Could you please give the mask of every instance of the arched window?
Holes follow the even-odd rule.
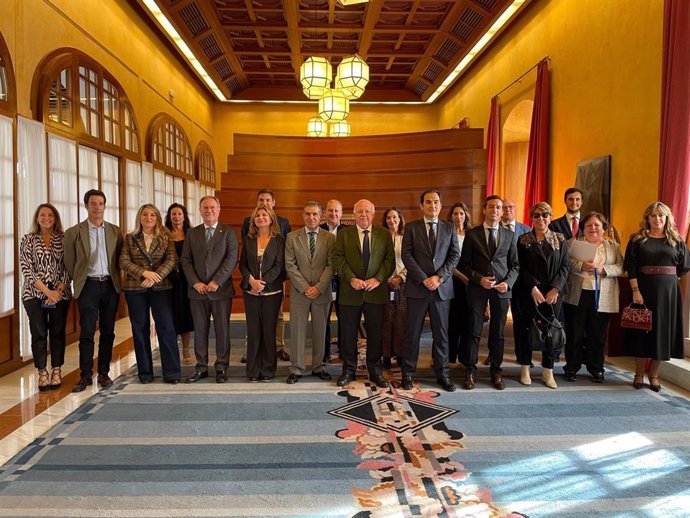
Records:
[[[196,179],[202,184],[215,188],[216,184],[216,173],[215,162],[212,150],[209,144],[204,141],[200,141],[196,149],[195,159]]]
[[[13,118],[16,114],[16,90],[15,79],[11,60],[8,49],[1,34],[0,35],[0,113]]]
[[[36,95],[32,96],[36,118],[58,133],[101,150],[140,160],[139,132],[131,105],[121,86],[100,64],[79,51],[72,49],[61,49],[52,53],[43,60],[37,69],[32,88]]]

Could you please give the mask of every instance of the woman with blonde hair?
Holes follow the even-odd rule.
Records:
[[[19,260],[24,281],[21,298],[28,315],[31,338],[31,346],[34,364],[38,372],[38,391],[60,388],[62,382],[61,367],[64,362],[66,339],[66,320],[71,298],[70,279],[64,264],[64,235],[59,213],[53,205],[44,202],[36,208],[30,232],[22,237],[20,245]],[[52,368],[50,376],[46,368],[49,347]]]
[[[120,258],[120,267],[127,274],[123,288],[128,306],[139,378],[142,384],[150,383],[154,379],[150,332],[150,314],[153,314],[158,341],[164,382],[174,384],[180,381],[181,373],[179,353],[173,319],[172,285],[168,275],[175,269],[177,258],[172,237],[169,231],[163,224],[160,212],[153,204],[144,204],[139,209],[136,216],[137,228],[126,236]]]
[[[661,389],[658,377],[661,361],[666,361],[672,358],[683,358],[684,339],[683,334],[682,299],[679,283],[679,279],[690,270],[690,258],[687,247],[677,230],[670,208],[658,200],[645,209],[639,231],[631,237],[626,249],[624,267],[628,273],[634,304],[643,305],[652,311],[652,329],[648,332],[639,330],[625,329],[625,352],[636,359],[636,368],[633,386],[638,389],[643,387],[645,358],[651,359],[648,376],[650,389],[658,393]]]
[[[274,378],[277,365],[276,340],[276,326],[283,299],[283,281],[285,276],[284,261],[285,239],[281,234],[275,213],[269,205],[260,204],[251,212],[248,236],[244,239],[239,266],[242,276],[241,287],[243,291],[247,326],[247,353],[246,374],[250,382],[269,382]]]

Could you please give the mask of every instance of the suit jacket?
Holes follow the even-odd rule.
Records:
[[[188,283],[188,298],[195,300],[220,300],[232,298],[234,294],[234,288],[232,282],[232,272],[237,264],[238,252],[238,243],[234,231],[228,226],[219,222],[210,243],[206,242],[205,228],[203,223],[189,230],[185,239],[180,263]],[[217,291],[203,295],[194,290],[193,285],[199,282],[207,284],[213,280],[219,285]]]
[[[481,278],[487,276],[494,276],[496,283],[507,282],[509,289],[506,293],[498,293],[499,298],[511,298],[511,290],[518,276],[519,268],[516,246],[513,240],[513,233],[499,225],[498,236],[499,244],[492,259],[489,255],[488,245],[483,224],[479,224],[466,232],[461,255],[459,270],[469,278],[468,295],[485,293],[487,291],[480,284]]]
[[[91,250],[90,245],[88,221],[85,220],[68,229],[65,233],[65,243],[64,260],[67,271],[73,281],[75,299],[79,297],[86,281]],[[121,290],[121,276],[119,264],[119,258],[123,243],[123,238],[118,226],[104,221],[106,242],[106,250],[108,258],[108,268],[114,288],[118,294]]]
[[[285,268],[291,283],[291,298],[297,299],[301,297],[311,302],[321,304],[329,303],[332,299],[331,282],[333,271],[329,256],[336,237],[328,231],[320,230],[317,235],[314,255],[312,259],[309,249],[309,239],[305,229],[301,228],[288,234],[285,247]],[[308,299],[304,294],[304,290],[313,285],[319,289],[320,295],[315,299]]]
[[[277,220],[280,227],[280,234],[285,238],[291,231],[291,227],[288,220],[282,216],[276,215]],[[247,236],[249,231],[250,223],[250,217],[245,217],[241,229],[241,237],[243,241]]]
[[[282,235],[278,235],[271,238],[264,252],[262,259],[259,261],[258,256],[257,239],[248,237],[244,239],[240,261],[240,270],[242,274],[241,289],[247,291],[252,290],[249,281],[249,276],[266,281],[264,292],[266,293],[278,291],[282,291],[285,274],[285,239]]]
[[[126,235],[120,258],[120,267],[126,275],[123,290],[128,291],[142,291],[147,290],[140,285],[143,280],[142,274],[147,270],[154,271],[163,279],[153,286],[153,290],[172,289],[172,284],[168,276],[175,268],[177,261],[177,256],[172,238],[158,235],[152,241],[149,249],[146,253],[143,233],[137,232]]]
[[[518,290],[521,296],[528,300],[531,296],[531,291],[535,286],[539,287],[544,295],[552,288],[556,289],[562,294],[566,285],[569,271],[568,258],[568,247],[563,235],[549,230],[545,237],[545,243],[540,246],[537,242],[534,232],[522,235],[519,240],[517,245],[520,270],[518,281]],[[542,251],[542,246],[549,246],[553,251],[548,257]]]
[[[452,279],[452,273],[458,262],[460,257],[459,247],[454,226],[451,222],[438,220],[436,231],[436,245],[435,250],[431,251],[428,237],[427,226],[423,218],[409,223],[405,226],[402,247],[402,259],[407,271],[404,293],[406,297],[417,298],[423,298],[433,294],[422,284],[425,279],[434,275],[438,275],[442,281],[436,292],[441,300],[448,300],[454,298],[454,289]]]
[[[520,236],[531,231],[531,227],[519,221],[515,221],[514,225],[515,229],[513,237],[513,241],[517,244],[517,241]],[[500,224],[502,227],[504,224],[502,221]]]
[[[370,243],[371,253],[367,272],[363,272],[361,244],[360,246],[357,224],[345,228],[339,232],[331,252],[331,262],[340,279],[339,294],[339,304],[344,305],[358,306],[364,303],[384,304],[388,302],[388,294],[387,281],[395,268],[395,255],[393,243],[390,233],[387,229],[374,225],[371,228]],[[381,284],[372,291],[361,290],[357,291],[351,287],[350,283],[353,278],[364,280],[375,277]]]
[[[572,228],[568,222],[567,216],[563,214],[563,216],[552,221],[549,226],[549,229],[560,233],[564,235],[566,240],[573,238],[572,232]],[[579,225],[578,232],[578,237],[584,236],[583,229],[582,225]]]
[[[603,242],[605,257],[603,267],[607,275],[599,278],[599,306],[598,311],[604,313],[617,313],[619,309],[619,295],[620,291],[617,277],[623,275],[623,259],[619,244],[605,238]],[[563,299],[565,303],[578,306],[582,290],[582,285],[586,274],[582,272],[582,262],[570,256],[569,260],[570,272],[568,279],[568,288]]]

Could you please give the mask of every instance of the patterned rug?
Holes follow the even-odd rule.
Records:
[[[506,366],[507,390],[500,392],[491,388],[484,370],[473,392],[438,393],[430,371],[421,372],[421,383],[411,391],[375,389],[362,379],[343,389],[309,376],[290,386],[278,377],[272,383],[250,384],[237,375],[226,386],[204,381],[193,385],[138,384],[133,373],[121,378],[111,390],[101,392],[0,469],[0,516],[131,517],[476,517],[690,517],[690,401],[676,396],[631,388],[629,375],[610,368],[603,386],[583,380],[551,390],[537,383],[525,388],[517,384],[518,366]]]

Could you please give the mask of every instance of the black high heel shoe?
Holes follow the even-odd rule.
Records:
[[[660,392],[661,388],[661,386],[659,383],[659,378],[657,377],[649,377],[649,381],[650,389],[655,392]]]
[[[641,373],[640,375],[636,374],[635,374],[634,379],[632,384],[635,389],[640,389],[644,386],[643,379],[644,381],[644,377]]]

